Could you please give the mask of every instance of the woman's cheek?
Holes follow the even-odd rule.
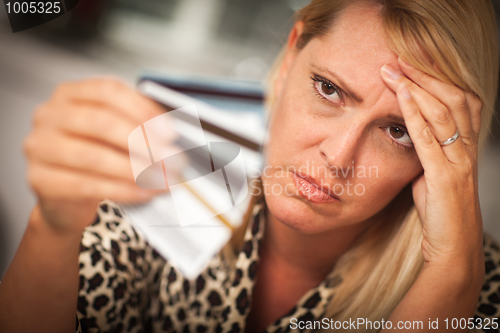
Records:
[[[407,163],[387,164],[378,165],[377,168],[378,173],[375,177],[372,171],[372,177],[366,179],[366,188],[365,203],[370,203],[376,206],[384,206],[387,204],[422,171],[420,165],[412,162],[405,162]]]
[[[280,123],[271,124],[270,131],[270,137],[267,144],[270,158],[274,160],[276,164],[290,163],[292,158],[301,156],[314,145],[316,141],[314,136],[307,130],[308,126],[303,122],[312,123],[303,116],[294,116],[292,112],[280,112],[276,114],[276,120]]]
[[[356,155],[355,172],[353,182],[359,187],[363,187],[365,190],[364,196],[368,198],[378,198],[379,201],[390,201],[392,198],[386,198],[395,195],[413,178],[409,175],[414,173],[413,163],[409,160],[407,156],[399,156],[399,151],[394,151],[396,147],[389,146],[384,142],[374,138],[366,141],[368,142],[360,148]]]

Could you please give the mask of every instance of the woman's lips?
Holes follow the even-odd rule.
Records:
[[[338,201],[338,199],[326,193],[317,187],[319,185],[314,184],[306,179],[307,178],[299,176],[292,172],[292,176],[294,180],[296,186],[300,195],[312,202],[319,203],[324,203]]]

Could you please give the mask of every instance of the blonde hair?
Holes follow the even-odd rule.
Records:
[[[419,69],[442,80],[450,82],[463,89],[476,93],[482,102],[482,124],[479,143],[480,148],[484,146],[489,135],[494,110],[498,79],[498,46],[494,8],[489,0],[315,0],[296,13],[296,20],[304,23],[303,31],[295,46],[301,50],[311,39],[327,34],[341,11],[356,1],[380,6],[380,16],[387,32],[388,39],[394,52]],[[407,186],[383,211],[389,218],[379,224],[373,225],[337,263],[335,268],[344,278],[323,316],[342,321],[351,318],[366,318],[372,321],[387,319],[417,278],[423,265],[421,250],[422,233],[420,220],[412,200],[411,187]],[[277,95],[272,89],[285,52],[286,47],[278,57],[270,74],[268,106],[271,110]],[[374,329],[366,332],[379,331]]]

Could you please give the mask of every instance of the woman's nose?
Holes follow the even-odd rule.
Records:
[[[361,128],[352,127],[341,130],[338,130],[333,134],[329,136],[322,141],[319,147],[319,151],[329,168],[346,172],[355,166],[356,162],[356,158],[360,145],[362,139],[363,131]]]

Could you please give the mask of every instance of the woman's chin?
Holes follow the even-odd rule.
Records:
[[[334,210],[329,210],[327,214],[322,214],[305,198],[298,196],[270,195],[266,195],[266,204],[273,217],[281,223],[292,229],[304,234],[314,234],[324,232],[341,226],[339,224],[340,220]]]

